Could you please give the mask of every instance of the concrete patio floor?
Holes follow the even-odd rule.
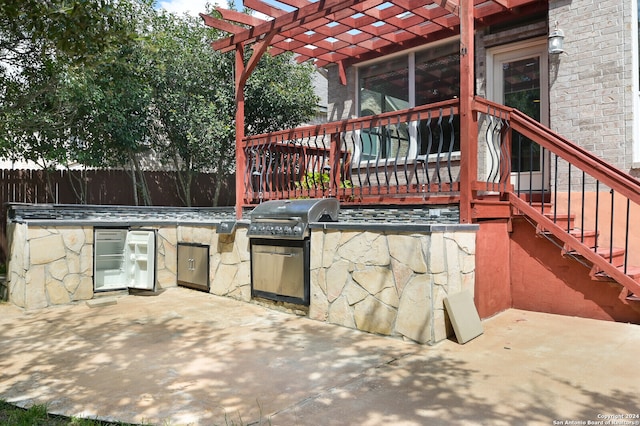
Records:
[[[129,295],[117,298],[117,304],[91,307],[86,303],[26,312],[6,303],[0,306],[0,398],[19,405],[47,404],[52,413],[149,424],[178,425],[515,425],[546,425],[609,420],[605,416],[622,415],[627,424],[640,424],[640,373],[636,363],[640,354],[640,326],[510,310],[482,322],[486,333],[462,346],[450,339],[431,347],[337,327],[259,306],[181,288],[172,288],[154,296]]]

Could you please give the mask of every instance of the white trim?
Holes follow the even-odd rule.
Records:
[[[536,38],[524,41],[487,49],[486,56],[486,75],[487,99],[502,104],[504,99],[496,99],[497,89],[495,85],[496,63],[496,57],[503,56],[503,60],[515,61],[540,54],[541,100],[541,106],[546,107],[541,109],[541,123],[545,125],[549,126],[550,122],[549,113],[549,71],[547,45],[547,39],[546,38]]]
[[[511,62],[538,56],[540,60],[540,122],[549,127],[550,119],[549,67],[547,41],[545,36],[487,49],[486,54],[486,75],[487,99],[504,105],[502,78],[502,64],[507,61]],[[541,170],[545,170],[546,176],[542,177],[542,172],[533,172],[531,179],[525,174],[512,174],[512,183],[523,189],[528,189],[533,185],[536,189],[547,187],[549,178],[548,158],[542,158],[545,163]],[[486,167],[490,168],[489,162],[493,155],[486,155]],[[496,151],[494,155],[500,155]],[[521,179],[518,184],[517,179]]]
[[[639,39],[640,35],[638,31],[638,14],[639,0],[631,0],[632,11],[631,16],[631,39],[632,61],[632,89],[633,127],[631,136],[632,138],[632,168],[636,168],[640,167],[640,76]]]

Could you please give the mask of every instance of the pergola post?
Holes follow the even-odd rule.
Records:
[[[245,188],[246,155],[243,145],[245,122],[245,112],[244,103],[245,101],[244,88],[246,80],[244,77],[245,70],[244,59],[244,49],[242,44],[237,44],[235,52],[235,101],[236,105],[235,122],[236,133],[235,138],[236,167],[235,180],[235,187],[236,199],[235,203],[236,217],[238,220],[242,218],[242,209],[244,201]]]
[[[475,69],[474,62],[475,58],[474,39],[475,35],[474,22],[474,6],[472,1],[462,0],[460,4],[460,33],[461,37],[460,46],[460,126],[461,137],[460,142],[461,147],[460,194],[460,223],[471,223],[473,219],[472,202],[474,197],[473,184],[477,179],[478,162],[477,141],[477,120],[473,110],[475,79]]]

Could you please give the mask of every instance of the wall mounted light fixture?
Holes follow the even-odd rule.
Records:
[[[558,55],[564,52],[564,32],[560,29],[557,28],[557,21],[556,23],[556,28],[549,34],[548,43],[548,53],[554,55]]]

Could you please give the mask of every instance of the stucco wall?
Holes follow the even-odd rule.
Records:
[[[633,303],[621,303],[618,297],[622,289],[619,284],[611,282],[593,281],[589,275],[589,269],[570,257],[562,256],[560,249],[548,240],[537,235],[534,227],[524,219],[515,219],[510,241],[510,268],[513,308],[564,315],[640,324],[640,308]]]

